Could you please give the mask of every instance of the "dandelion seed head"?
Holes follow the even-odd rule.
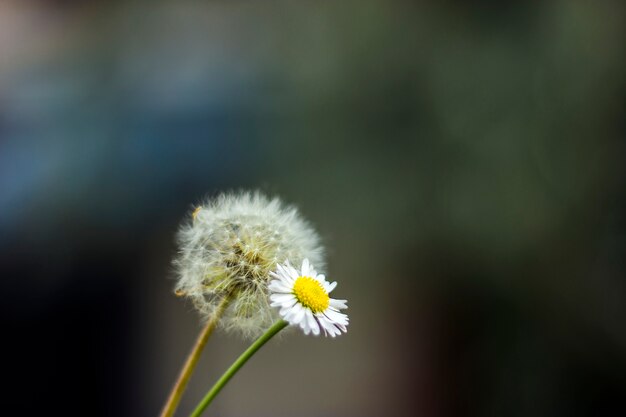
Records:
[[[223,194],[196,207],[192,214],[181,227],[178,236],[179,252],[174,262],[178,275],[175,293],[191,300],[196,308],[207,318],[213,315],[221,301],[232,293],[233,298],[220,323],[225,328],[239,333],[246,337],[256,337],[281,317],[270,306],[268,285],[271,279],[270,272],[275,270],[277,264],[289,261],[297,264],[308,258],[317,265],[324,265],[323,249],[319,237],[307,221],[303,219],[295,208],[284,204],[278,198],[270,199],[259,193],[246,192]]]

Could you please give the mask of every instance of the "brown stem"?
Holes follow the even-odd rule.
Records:
[[[213,316],[204,327],[198,337],[180,373],[176,382],[159,417],[172,417],[177,409],[188,382],[192,374],[209,337],[215,328],[220,318],[231,300],[231,296],[226,296],[218,306]]]

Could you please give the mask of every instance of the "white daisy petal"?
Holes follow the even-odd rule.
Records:
[[[275,293],[291,293],[292,289],[286,285],[279,281],[272,281],[268,286],[269,290]]]
[[[308,326],[311,328],[314,335],[318,335],[320,334],[320,330],[319,325],[314,317],[312,312],[308,309],[306,309],[306,315],[305,315],[307,322]]]
[[[295,297],[293,299],[286,301],[276,306],[276,307],[285,308],[289,308],[293,307],[298,303],[297,298],[296,300]]]
[[[332,328],[335,334],[336,335],[340,335],[342,331],[345,332],[346,332],[346,328],[345,326],[331,321],[331,320],[326,317],[325,318],[325,319],[327,322]]]
[[[294,280],[298,278],[301,275],[299,275],[297,270],[291,266],[289,266],[287,267],[288,275],[289,277],[294,279]]]
[[[287,314],[292,311],[293,307],[299,303],[295,302],[294,305],[283,306],[279,311],[280,316],[284,318],[287,321],[289,321],[286,317]]]
[[[300,309],[296,314],[293,319],[294,323],[300,323],[303,319],[306,312],[306,309],[304,308],[300,308]]]
[[[288,269],[285,267],[283,267],[283,268],[279,275],[280,275],[280,277],[283,282],[290,283],[297,277],[292,277],[292,272]]]
[[[291,298],[294,298],[293,294],[276,293],[271,295],[270,296],[270,300],[275,301],[284,301]]]
[[[332,310],[328,310],[323,313],[330,319],[330,320],[336,323],[342,324],[346,325],[348,323],[347,319],[347,315],[346,315],[342,313],[336,312]]]
[[[269,306],[274,307],[288,307],[283,304],[285,303],[280,302],[273,302],[269,304],[271,305]]]
[[[284,275],[284,268],[282,265],[278,264],[275,272],[272,272],[269,274],[281,280]]]
[[[334,324],[330,324],[329,327],[328,331],[331,336],[333,338],[341,334],[341,332]]]
[[[297,324],[300,323],[306,311],[306,309],[300,305],[301,304],[296,303],[285,316],[286,320],[293,324]]]
[[[272,271],[272,272],[269,273],[270,276],[275,279],[280,280],[282,279],[282,274],[278,273]]]
[[[279,293],[275,293],[270,296],[270,300],[274,302],[278,302],[280,304],[284,302],[285,301],[295,299],[295,297],[291,294]]]
[[[337,284],[336,280],[335,282],[329,283],[328,282],[324,284],[325,289],[327,292],[328,293],[332,292],[337,285]]]
[[[287,299],[284,301],[280,301],[272,302],[270,305],[273,307],[280,307],[281,309],[286,308],[290,308],[297,304],[297,299],[293,298],[289,299]]]
[[[336,309],[347,309],[347,304],[346,306],[347,300],[332,299],[331,297],[330,302],[330,306],[335,308]]]
[[[309,265],[309,261],[306,257],[304,260],[303,258],[301,269],[301,274],[304,276],[310,276]]]
[[[326,334],[330,334],[332,338],[333,337],[335,336],[335,328],[332,324],[325,316],[321,315],[317,315],[318,320],[321,324],[325,333]]]

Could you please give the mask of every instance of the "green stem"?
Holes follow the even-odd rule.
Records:
[[[172,417],[176,410],[184,392],[208,339],[217,325],[219,320],[232,299],[232,294],[223,299],[217,308],[214,314],[201,331],[187,359],[159,417]]]
[[[199,417],[224,386],[247,361],[268,341],[281,330],[287,326],[289,323],[281,319],[270,328],[261,336],[243,353],[239,357],[221,377],[214,385],[198,405],[189,417]]]

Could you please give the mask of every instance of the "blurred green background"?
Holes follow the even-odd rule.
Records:
[[[296,205],[320,232],[328,249],[328,278],[340,282],[335,296],[349,299],[351,326],[338,341],[290,334],[264,348],[230,383],[206,415],[235,416],[425,416],[587,416],[626,415],[626,195],[624,3],[619,1],[271,1],[5,1],[0,2],[0,275],[5,377],[11,384],[2,406],[11,415],[156,416],[201,325],[191,305],[172,295],[174,238],[179,223],[199,199],[232,189],[260,189]],[[219,332],[210,342],[179,411],[185,416],[247,343]]]

